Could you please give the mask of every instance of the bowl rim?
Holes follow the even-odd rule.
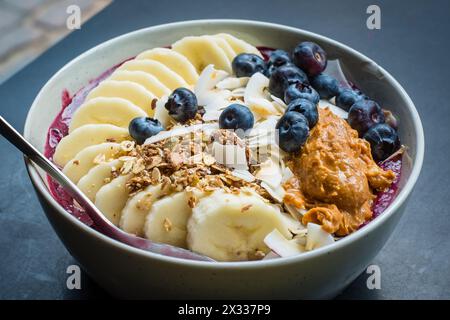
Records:
[[[362,60],[368,61],[377,66],[386,79],[398,92],[406,102],[406,106],[412,117],[413,126],[417,137],[416,144],[416,154],[410,176],[395,199],[386,210],[363,228],[351,234],[328,246],[323,247],[295,256],[276,259],[253,261],[225,262],[210,262],[191,260],[167,256],[142,250],[120,242],[105,235],[84,224],[65,210],[51,195],[44,182],[31,161],[25,160],[27,171],[36,190],[40,193],[50,206],[76,227],[80,232],[84,232],[94,237],[99,241],[103,241],[119,250],[124,250],[130,253],[138,255],[144,258],[154,259],[173,264],[200,268],[227,269],[258,268],[274,267],[309,260],[333,251],[338,251],[366,236],[379,227],[392,216],[407,199],[419,177],[423,162],[424,152],[424,134],[420,117],[411,99],[403,88],[392,75],[369,58],[361,53],[342,43],[327,37],[295,27],[261,21],[234,19],[199,19],[167,23],[139,29],[113,38],[99,44],[84,52],[68,62],[53,75],[40,90],[28,112],[24,128],[24,135],[28,140],[30,131],[31,116],[37,107],[37,103],[49,85],[61,74],[73,64],[98,49],[124,38],[162,29],[176,27],[180,28],[196,26],[207,23],[213,24],[238,25],[253,27],[264,27],[286,32],[298,33],[321,40],[346,51]]]

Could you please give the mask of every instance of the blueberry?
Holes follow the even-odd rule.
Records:
[[[307,84],[302,83],[298,83],[296,84],[290,85],[285,92],[284,99],[285,103],[289,104],[292,101],[296,99],[301,98],[309,100],[315,104],[319,103],[320,97],[316,90],[309,85]]]
[[[384,160],[395,152],[400,146],[400,142],[397,131],[388,125],[383,123],[381,123],[373,126],[364,134],[363,138],[369,142],[371,146],[372,155],[375,161],[380,161]]]
[[[291,62],[291,58],[288,52],[285,51],[280,49],[277,49],[271,53],[268,62],[269,64],[275,66],[275,67],[279,67],[283,65]]]
[[[291,58],[288,52],[285,51],[280,49],[277,49],[270,54],[267,66],[266,72],[266,76],[270,77],[274,70],[279,67],[286,64],[291,63]]]
[[[318,112],[317,105],[308,100],[301,98],[294,100],[290,102],[286,110],[286,114],[288,112],[296,112],[301,114],[308,120],[308,124],[310,129],[316,125],[318,121],[319,116]]]
[[[185,122],[191,119],[195,118],[198,110],[198,106],[197,99],[194,93],[190,90],[186,88],[178,88],[173,91],[165,105],[165,107],[168,111],[169,115],[174,119],[179,122]]]
[[[237,77],[249,77],[258,72],[264,73],[266,69],[266,65],[264,60],[256,54],[242,53],[234,58],[232,62],[232,68]]]
[[[219,127],[222,129],[230,129],[237,130],[239,129],[245,131],[252,128],[254,124],[254,118],[253,114],[249,108],[243,105],[239,104],[231,104],[222,111],[219,118]]]
[[[291,111],[285,113],[279,120],[276,125],[276,129],[278,130],[278,144],[283,151],[290,152],[298,152],[306,141],[309,135],[308,120],[300,113]]]
[[[286,64],[274,70],[270,77],[269,86],[269,91],[274,95],[282,99],[284,98],[284,92],[290,85],[298,83],[303,83],[308,84],[308,79],[305,73],[294,65],[292,64]]]
[[[147,117],[137,117],[132,120],[129,125],[129,132],[132,138],[139,144],[144,143],[146,139],[150,137],[155,135],[164,129],[162,125],[159,120]]]
[[[318,75],[326,69],[327,63],[327,58],[326,53],[320,46],[315,43],[311,42],[302,42],[296,46],[293,52],[293,58],[294,62],[297,66],[308,74],[308,76],[313,77]]]
[[[368,99],[361,92],[353,90],[354,89],[344,88],[346,89],[341,89],[339,93],[336,97],[336,105],[341,108],[347,111],[348,111],[353,104],[357,101],[361,99]]]
[[[369,100],[362,99],[355,102],[350,109],[348,115],[348,122],[352,128],[358,131],[360,138],[366,133],[368,129],[377,124],[385,122],[385,117],[383,112],[380,106],[376,102]]]
[[[315,90],[319,93],[321,99],[326,99],[326,100],[330,99],[338,94],[340,90],[338,81],[334,78],[326,74],[320,74],[311,79],[311,84]]]

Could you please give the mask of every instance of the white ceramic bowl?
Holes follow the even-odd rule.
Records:
[[[334,297],[356,278],[372,260],[388,239],[404,211],[408,197],[419,175],[424,153],[424,141],[422,125],[414,105],[404,90],[389,73],[365,56],[338,42],[306,31],[280,25],[253,21],[231,20],[200,20],[167,24],[139,30],[113,39],[99,45],[76,58],[66,65],[49,80],[37,96],[29,112],[25,126],[25,138],[42,151],[44,147],[48,127],[60,110],[61,92],[66,89],[73,93],[110,67],[146,49],[170,44],[184,36],[227,32],[242,38],[253,44],[290,50],[301,40],[311,40],[320,44],[327,52],[330,59],[339,58],[344,64],[346,73],[367,93],[392,110],[400,119],[400,135],[402,142],[409,147],[410,161],[404,161],[400,192],[395,200],[386,211],[367,226],[332,245],[294,257],[265,261],[221,263],[212,263],[183,260],[142,251],[117,242],[84,225],[64,210],[50,195],[42,171],[27,162],[27,168],[38,197],[51,224],[69,251],[95,281],[113,295],[126,298],[260,298],[327,298]]]

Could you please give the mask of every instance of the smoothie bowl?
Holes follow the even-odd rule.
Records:
[[[142,251],[116,241],[100,233],[81,207],[66,195],[65,191],[31,163],[27,163],[29,174],[48,219],[67,248],[91,277],[114,296],[127,298],[329,298],[336,295],[361,273],[383,246],[399,219],[421,169],[424,145],[421,123],[413,104],[403,89],[387,72],[365,56],[337,42],[302,30],[267,23],[235,20],[205,20],[176,23],[139,30],[105,42],[71,61],[49,80],[33,103],[25,125],[25,137],[54,162],[95,204],[112,223],[128,233],[208,257],[208,262]]]

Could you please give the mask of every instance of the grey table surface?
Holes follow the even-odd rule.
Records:
[[[373,1],[362,0],[314,1],[263,0],[255,1],[178,1],[174,0],[154,1],[115,1],[111,5],[26,67],[0,86],[0,113],[17,128],[22,129],[28,109],[39,90],[52,75],[66,63],[84,51],[110,38],[144,27],[175,21],[205,18],[234,18],[259,20],[284,24],[309,30],[338,40],[367,55],[386,68],[404,87],[415,103],[424,125],[426,140],[426,156],[421,176],[412,195],[405,214],[389,241],[373,262],[381,268],[381,290],[368,290],[366,284],[368,274],[364,273],[337,298],[345,299],[450,299],[450,221],[449,217],[450,191],[450,92],[449,83],[450,59],[444,57],[449,49],[448,33],[450,29],[450,0],[418,1],[375,1],[381,7],[381,30],[369,30],[366,26],[366,9]],[[46,219],[35,195],[25,169],[22,157],[4,138],[0,138],[0,299],[98,299],[109,298],[108,294],[83,274],[81,290],[67,290],[66,283],[68,266],[76,263],[59,240]]]

